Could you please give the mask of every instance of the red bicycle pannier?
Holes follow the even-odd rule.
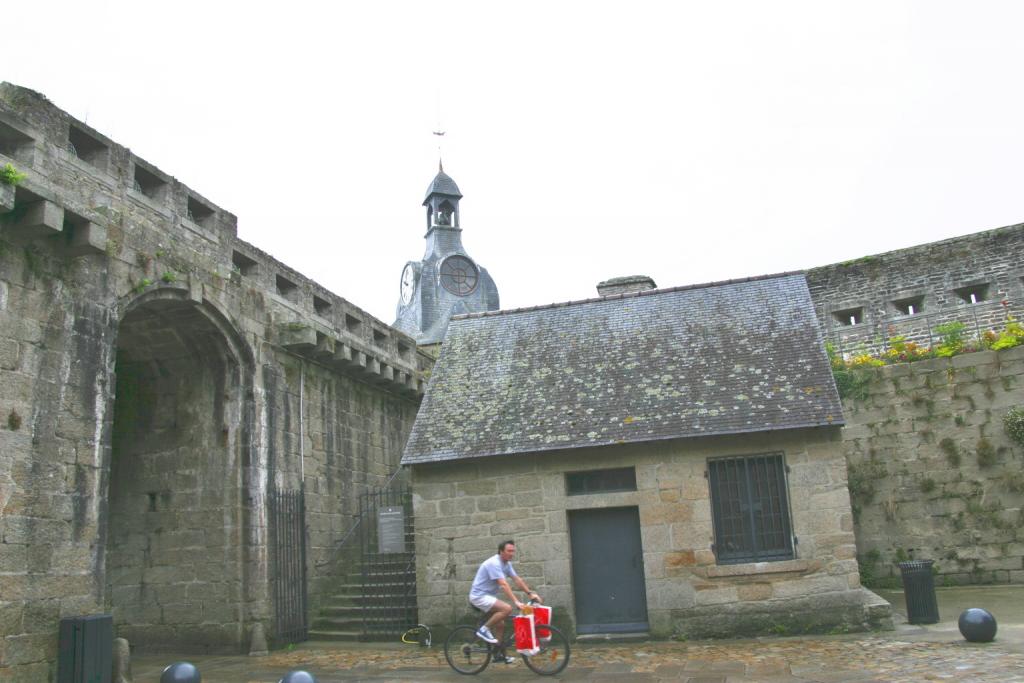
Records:
[[[534,617],[533,613],[524,615],[518,615],[513,617],[513,622],[515,637],[515,643],[517,652],[527,655],[536,655],[539,651]]]

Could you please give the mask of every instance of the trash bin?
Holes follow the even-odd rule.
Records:
[[[908,622],[912,624],[932,624],[939,622],[939,614],[932,570],[933,560],[913,560],[898,563],[901,573],[906,603]]]

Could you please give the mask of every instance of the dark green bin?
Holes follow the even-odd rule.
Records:
[[[62,618],[59,626],[58,683],[110,683],[112,675],[113,628],[111,614],[85,616]]]
[[[939,622],[939,613],[932,569],[933,561],[929,560],[912,560],[898,563],[901,573],[906,603],[908,622],[912,624],[933,624]]]

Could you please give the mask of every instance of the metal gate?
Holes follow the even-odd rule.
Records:
[[[291,643],[305,641],[308,637],[306,568],[306,538],[304,489],[294,491],[270,491],[269,498],[270,539],[273,561],[272,587],[275,610],[275,638],[280,643]]]
[[[363,637],[369,639],[400,635],[417,621],[415,577],[414,530],[411,492],[407,487],[394,486],[362,494],[360,498],[360,516],[362,520],[360,532],[362,579]]]

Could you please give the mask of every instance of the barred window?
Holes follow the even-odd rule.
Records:
[[[761,454],[757,455],[708,459],[708,475],[712,507],[715,542],[714,550],[719,564],[785,560],[794,558],[788,501],[785,465],[782,454]]]

